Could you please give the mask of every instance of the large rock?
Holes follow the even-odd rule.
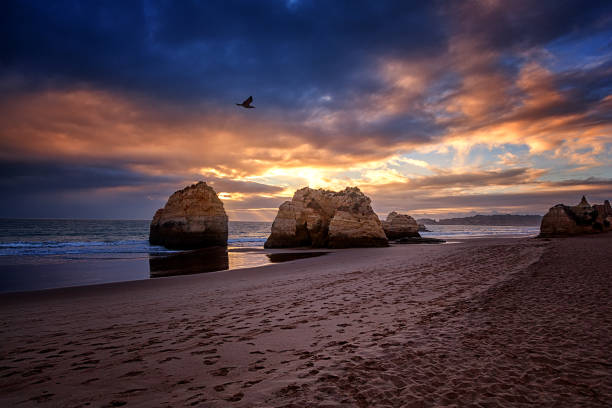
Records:
[[[611,229],[612,221],[612,209],[608,200],[605,200],[604,205],[595,205],[591,206],[583,195],[581,202],[575,206],[568,206],[561,204],[556,205],[549,209],[548,213],[543,217],[540,230],[540,237],[552,237],[565,236],[606,232]]]
[[[370,199],[355,187],[336,192],[321,189],[315,190],[307,187],[296,191],[291,201],[287,201],[281,205],[273,224],[271,233],[264,246],[268,248],[277,248],[306,246],[336,248],[382,246],[387,246],[388,242],[379,219],[370,206]]]
[[[400,214],[394,211],[388,214],[386,221],[382,221],[383,228],[386,235],[389,240],[394,240],[407,237],[420,237],[419,230],[419,226],[415,219],[408,215],[404,214]]]
[[[151,223],[149,240],[152,245],[160,245],[173,249],[191,249],[215,246],[226,246],[228,233],[228,219],[222,203],[213,189],[204,182],[198,182],[172,194],[164,207],[156,212]]]

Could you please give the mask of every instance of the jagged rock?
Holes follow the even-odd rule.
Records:
[[[565,236],[605,232],[611,230],[612,220],[612,209],[608,200],[605,200],[604,204],[591,206],[583,195],[581,202],[575,206],[568,206],[561,204],[556,205],[549,209],[548,213],[543,217],[540,229],[540,237],[548,237]]]
[[[382,246],[387,246],[388,242],[379,219],[370,206],[370,199],[355,187],[336,192],[320,189],[315,190],[307,187],[296,191],[291,201],[287,201],[281,205],[273,224],[271,233],[264,246],[268,248],[277,248],[306,246],[336,248]]]
[[[222,203],[213,189],[204,182],[199,182],[172,194],[164,207],[156,212],[151,223],[149,240],[152,245],[160,245],[173,249],[190,249],[214,246],[226,246],[228,233],[228,219]]]
[[[415,219],[408,215],[404,214],[400,214],[394,211],[388,214],[386,221],[382,221],[383,228],[386,235],[389,240],[394,240],[406,237],[420,237],[419,231],[419,227]]]
[[[612,207],[609,200],[605,200],[603,204],[594,204],[593,207],[598,213],[598,218],[604,227],[603,229],[612,230]]]

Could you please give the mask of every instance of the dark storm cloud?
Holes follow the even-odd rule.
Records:
[[[74,81],[78,81],[108,84],[112,82],[116,86],[128,85],[143,75],[141,68],[154,63],[155,57],[147,54],[145,16],[141,2],[80,2],[59,0],[54,2],[34,1],[6,1],[0,7],[0,32],[2,39],[0,62],[5,73],[25,75],[30,85],[65,85],[72,86]]]
[[[612,61],[609,60],[599,65],[592,67],[584,67],[581,69],[575,69],[560,73],[555,79],[557,86],[565,90],[575,92],[575,95],[580,97],[580,99],[586,101],[593,100],[597,100],[604,96],[607,96],[612,90]],[[610,46],[608,51],[612,51],[612,46]]]
[[[306,0],[290,4],[279,0],[167,1],[161,0],[116,2],[50,1],[4,1],[0,9],[0,70],[6,95],[27,88],[88,86],[121,93],[133,92],[151,97],[168,99],[196,110],[206,106],[230,104],[252,92],[266,112],[259,115],[282,116],[287,123],[301,123],[325,95],[333,95],[332,112],[348,111],[334,130],[318,129],[321,143],[332,134],[351,132],[365,138],[371,135],[387,143],[405,140],[423,142],[442,134],[444,130],[423,108],[422,100],[436,98],[437,86],[454,71],[466,70],[445,55],[453,39],[459,36],[478,45],[471,52],[492,52],[509,55],[484,64],[472,64],[461,76],[495,72],[511,77],[521,59],[510,59],[512,50],[544,45],[556,39],[582,37],[605,29],[604,22],[612,7],[608,2],[589,2],[588,7],[577,1],[547,3],[526,1],[506,2],[493,6],[489,2],[385,1],[361,1],[337,2]],[[409,112],[397,112],[379,123],[363,125],[350,120],[361,115],[352,109],[364,95],[388,93],[390,87],[379,75],[380,63],[388,59],[417,61],[427,65],[429,88],[418,103],[408,105]],[[580,75],[576,73],[560,81],[559,87],[564,87]],[[584,97],[573,103],[585,105],[594,101]],[[469,62],[470,54],[461,57]],[[603,86],[593,82],[591,88]]]
[[[550,182],[546,183],[553,186],[598,186],[607,187],[612,194],[612,178],[605,178],[589,177],[585,179],[570,179]]]
[[[129,188],[134,203],[148,193],[158,198],[198,178],[198,168],[222,169],[219,174],[250,176],[274,166],[346,166],[385,158],[431,142],[443,143],[454,137],[467,140],[476,132],[489,133],[509,144],[525,144],[553,150],[578,128],[585,128],[584,145],[604,152],[606,126],[612,125],[612,53],[609,42],[590,56],[574,44],[588,44],[597,36],[610,38],[612,5],[609,1],[430,1],[336,1],[226,0],[58,1],[6,0],[0,4],[0,157],[17,160],[0,164],[0,185],[14,197],[27,197],[34,188],[49,194],[44,203],[53,203],[55,192]],[[428,192],[437,188],[476,187],[480,184],[510,186],[533,182],[542,174],[526,168],[455,175],[442,173],[413,183],[412,187]],[[207,180],[220,190],[248,195],[280,193],[281,187],[221,178]],[[255,112],[238,111],[234,105],[250,94],[255,96]],[[249,211],[256,202],[252,197],[238,205]],[[81,208],[101,206],[85,197]],[[564,50],[565,64],[556,60],[557,49]],[[504,196],[522,203],[522,196]]]
[[[610,2],[605,0],[594,0],[587,3],[582,0],[544,1],[535,2],[530,0],[496,1],[469,0],[461,2],[447,2],[443,7],[444,13],[448,18],[448,22],[453,25],[454,30],[472,38],[477,38],[485,47],[498,50],[519,47],[523,49],[547,43],[560,38],[568,38],[574,36],[585,36],[606,29],[605,25],[610,23]]]
[[[600,101],[612,92],[612,59],[594,67],[570,70],[554,75],[550,74],[550,84],[539,84],[543,91],[547,91],[546,86],[555,90],[563,97],[538,106],[519,110],[516,115],[505,116],[504,120],[518,120],[535,121],[548,118],[576,114],[585,114],[576,125],[584,126],[602,123],[612,123],[612,112],[594,109]],[[538,92],[538,87],[533,87],[532,91]]]
[[[445,38],[434,21],[435,11],[429,2],[407,3],[352,2],[348,5],[339,2],[305,1],[290,9],[283,1],[223,1],[71,2],[10,1],[3,3],[0,23],[3,36],[1,63],[5,72],[26,73],[29,80],[69,82],[82,81],[106,88],[130,89],[159,96],[194,99],[243,97],[244,92],[256,92],[267,105],[298,103],[313,88],[326,93],[356,80],[368,59],[380,53],[387,54],[418,55],[442,51]],[[395,24],[379,24],[392,18]]]
[[[0,202],[0,217],[48,217],[71,218],[146,218],[146,214],[150,213],[160,206],[159,202],[147,199],[147,188],[158,191],[161,185],[172,181],[172,177],[153,177],[144,175],[116,166],[92,166],[52,163],[0,162],[0,188],[5,196]],[[100,190],[110,191],[110,194],[96,194]]]
[[[170,194],[196,180],[204,180],[213,186],[217,192],[242,193],[249,195],[279,193],[283,188],[254,182],[230,180],[203,176],[195,174],[179,176],[156,176],[146,175],[126,168],[103,166],[95,166],[32,162],[12,162],[0,161],[0,189],[5,196],[0,203],[0,217],[29,217],[33,215],[49,217],[78,217],[89,218],[102,216],[106,218],[146,218],[165,203]],[[252,205],[268,204],[273,203],[276,207],[281,199],[270,199],[255,196],[246,198],[245,202],[230,204],[229,208],[248,208]]]
[[[181,188],[186,179],[207,181],[219,192],[254,194],[260,193],[271,194],[282,192],[283,188],[255,182],[226,179],[195,174],[169,175],[150,175],[117,166],[96,166],[65,164],[49,162],[6,162],[0,161],[0,190],[9,193],[35,191],[67,191],[105,189],[110,189],[120,187],[137,187],[163,185],[162,193]]]
[[[166,176],[149,176],[116,166],[92,166],[55,163],[49,162],[45,163],[35,162],[0,162],[0,187],[4,191],[9,192],[48,191],[65,191],[104,188],[109,188],[127,186],[133,187],[156,183],[162,183],[176,181],[176,177]]]

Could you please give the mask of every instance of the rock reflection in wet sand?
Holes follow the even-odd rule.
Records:
[[[167,256],[149,256],[150,278],[202,273],[216,271],[225,270],[229,268],[229,261],[227,247],[213,247],[209,248],[183,252]]]
[[[279,263],[324,255],[328,252],[297,252],[275,253],[266,253],[262,250],[247,250],[249,251],[230,249],[229,253],[226,247],[214,247],[184,252],[164,256],[158,255],[150,255],[149,260],[150,274],[151,278],[193,274],[234,269],[238,269],[261,266],[272,263]]]

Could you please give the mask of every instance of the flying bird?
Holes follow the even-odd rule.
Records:
[[[241,103],[237,103],[236,105],[241,106],[244,108],[256,108],[250,104],[253,102],[253,98],[254,97],[250,96],[248,98]]]

